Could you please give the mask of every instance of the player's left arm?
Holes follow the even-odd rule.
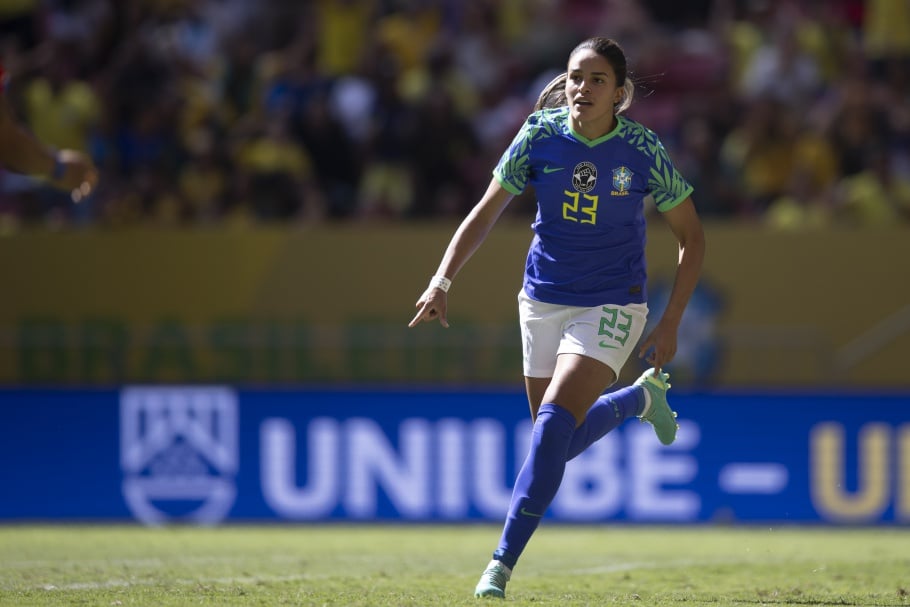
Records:
[[[691,197],[687,198],[662,214],[668,223],[678,242],[678,263],[670,296],[664,312],[653,330],[640,345],[639,358],[647,356],[647,361],[657,369],[670,362],[676,353],[678,329],[685,309],[696,287],[701,272],[705,251],[705,240],[703,228]]]

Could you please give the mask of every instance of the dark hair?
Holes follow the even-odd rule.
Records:
[[[567,73],[564,72],[557,76],[549,82],[539,95],[537,101],[534,106],[534,111],[549,108],[555,108],[567,105],[567,101],[565,93],[565,86],[567,79]]]
[[[594,37],[583,41],[572,50],[569,57],[582,50],[590,49],[607,59],[614,71],[618,84],[624,91],[622,99],[615,105],[614,112],[619,113],[627,109],[631,104],[634,93],[634,84],[628,72],[627,62],[624,51],[616,41],[602,37]],[[534,111],[546,108],[560,107],[567,104],[564,91],[568,73],[562,73],[549,82],[539,95],[534,107]]]

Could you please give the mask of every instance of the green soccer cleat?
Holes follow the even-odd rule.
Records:
[[[505,598],[505,588],[507,583],[510,579],[512,571],[500,561],[492,560],[483,573],[475,589],[475,597],[481,598],[486,597]]]
[[[662,444],[669,445],[674,442],[679,427],[676,421],[677,413],[671,410],[667,401],[666,395],[670,385],[668,381],[669,374],[661,372],[657,373],[653,367],[644,373],[634,384],[643,387],[650,395],[651,404],[647,412],[639,417],[640,421],[650,423],[653,427],[658,438]]]

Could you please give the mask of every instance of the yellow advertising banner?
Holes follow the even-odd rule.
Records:
[[[521,383],[521,357],[515,305],[531,233],[526,219],[504,219],[455,280],[449,298],[451,328],[405,326],[456,225],[452,223],[283,227],[236,230],[219,229],[28,232],[0,237],[0,277],[5,287],[0,302],[0,384],[109,385],[130,382],[226,382],[269,385],[309,383]],[[702,284],[682,325],[678,358],[669,369],[682,385],[764,387],[791,386],[907,386],[906,361],[910,352],[910,234],[907,229],[777,232],[754,226],[707,224],[708,247]],[[670,230],[657,219],[650,228],[648,251],[653,312],[658,312],[673,275],[677,252]],[[625,371],[637,376],[639,362],[631,360]]]

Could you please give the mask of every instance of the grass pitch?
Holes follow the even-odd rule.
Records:
[[[0,605],[182,606],[187,605],[248,606],[396,606],[520,605],[539,606],[639,605],[648,607],[807,606],[910,606],[910,529],[777,528],[560,526],[543,524],[533,539],[509,583],[506,601],[473,599],[473,588],[499,537],[499,526],[235,526],[211,529],[180,527],[153,529],[129,526],[0,526]]]

